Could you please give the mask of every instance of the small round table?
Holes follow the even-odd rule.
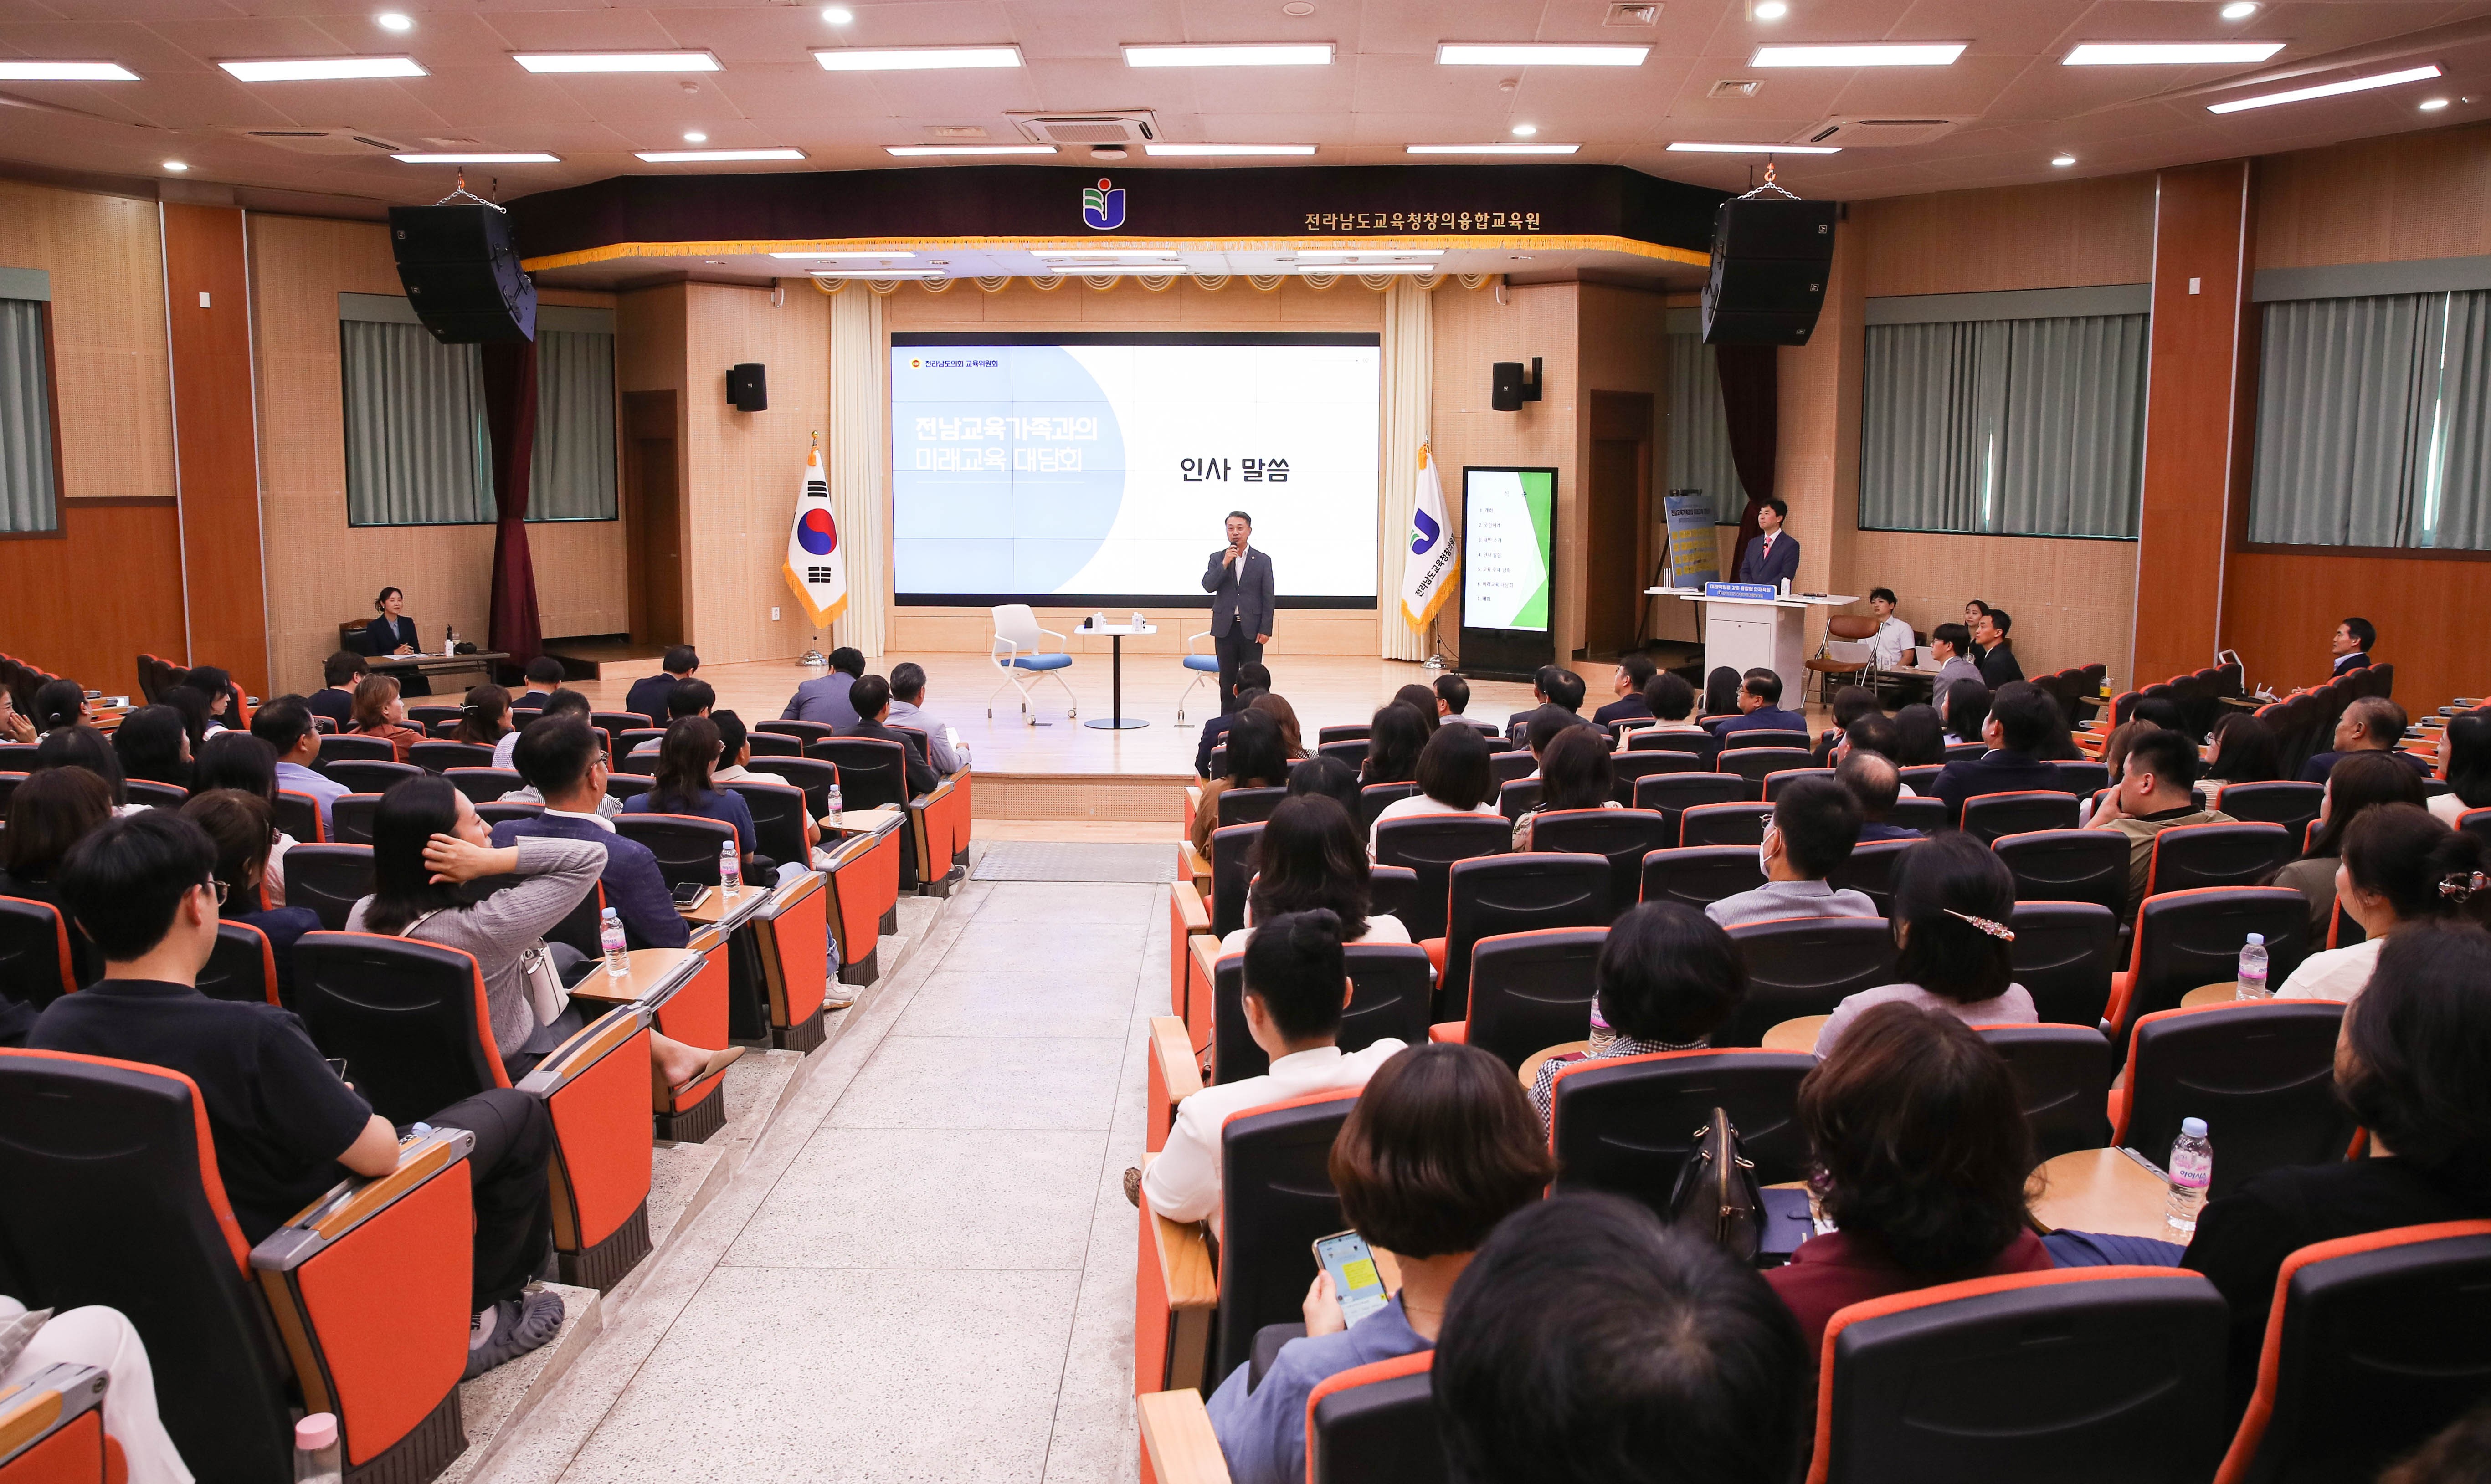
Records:
[[[1761,1048],[1772,1051],[1813,1053],[1819,1034],[1832,1016],[1828,1014],[1798,1017],[1779,1023],[1766,1031],[1760,1039]]]
[[[2234,1002],[2238,997],[2238,981],[2225,981],[2198,987],[2185,993],[2181,1002],[2181,1008],[2194,1008]]]
[[[1148,635],[1157,633],[1156,626],[1150,625],[1128,626],[1078,626],[1072,632],[1077,635],[1090,636],[1105,635],[1111,637],[1111,709],[1109,717],[1085,719],[1084,726],[1097,729],[1119,730],[1143,728],[1149,724],[1146,719],[1123,716],[1121,713],[1121,641],[1126,635]]]
[[[1518,1071],[1518,1079],[1522,1088],[1527,1091],[1535,1085],[1541,1064],[1553,1059],[1570,1054],[1589,1052],[1589,1040],[1585,1039],[1556,1044],[1532,1055],[1524,1060]]]

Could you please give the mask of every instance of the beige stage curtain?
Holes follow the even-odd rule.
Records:
[[[886,492],[887,364],[884,298],[877,293],[833,295],[831,336],[831,420],[825,461],[834,511],[840,533],[848,590],[847,607],[832,625],[832,642],[857,648],[870,659],[884,655],[890,596],[889,515]]]
[[[1427,635],[1412,630],[1401,612],[1399,598],[1416,494],[1420,448],[1428,440],[1432,378],[1432,327],[1429,287],[1416,281],[1416,276],[1401,276],[1386,290],[1383,340],[1383,430],[1381,496],[1378,516],[1378,591],[1380,655],[1390,659],[1421,660],[1428,653]]]

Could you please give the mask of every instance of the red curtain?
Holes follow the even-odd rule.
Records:
[[[538,353],[533,340],[488,343],[482,346],[482,374],[497,511],[496,539],[490,590],[489,648],[509,654],[511,665],[523,665],[542,652],[542,636],[526,525],[538,408]]]
[[[1759,534],[1757,510],[1773,496],[1777,451],[1777,346],[1721,344],[1714,347],[1732,457],[1747,501],[1741,517],[1738,543],[1726,577],[1736,577],[1750,540]]]

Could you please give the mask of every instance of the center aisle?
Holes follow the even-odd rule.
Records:
[[[1121,1172],[1142,1153],[1146,1017],[1167,1009],[1164,887],[1156,884],[964,882],[900,972],[868,991],[748,1161],[550,1393],[489,1470],[497,1484],[823,1480],[1116,1484],[1137,1474],[1129,1378],[1136,1217],[1121,1192]]]

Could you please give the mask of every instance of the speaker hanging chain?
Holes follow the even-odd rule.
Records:
[[[1747,200],[1764,196],[1769,192],[1778,197],[1795,201],[1801,199],[1796,193],[1778,185],[1775,179],[1775,169],[1773,161],[1769,158],[1765,165],[1765,176],[1763,184],[1735,199]]]
[[[507,214],[507,209],[469,190],[466,184],[462,165],[458,170],[456,178],[456,188],[454,192],[433,204],[437,206],[450,204],[462,199]]]

